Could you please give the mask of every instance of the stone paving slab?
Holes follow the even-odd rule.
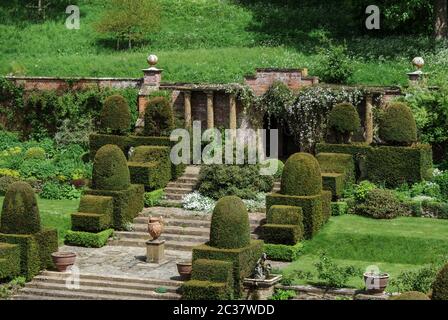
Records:
[[[107,246],[100,248],[88,248],[69,246],[63,246],[58,250],[66,252],[75,252],[77,255],[76,266],[80,269],[80,273],[103,275],[131,277],[170,280],[180,280],[177,270],[176,262],[187,260],[191,260],[191,252],[187,251],[177,251],[165,250],[165,261],[160,264],[146,263],[146,248],[114,246]]]

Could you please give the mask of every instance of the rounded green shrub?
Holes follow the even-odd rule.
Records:
[[[102,110],[100,116],[100,120],[101,122],[100,127],[102,131],[107,133],[110,132],[114,134],[123,134],[129,129],[131,121],[131,115],[128,103],[124,97],[120,95],[112,95],[105,99]]]
[[[149,100],[146,105],[145,109],[144,122],[145,122],[144,133],[147,136],[169,136],[171,132],[175,127],[173,111],[171,106],[168,100],[164,97],[156,97]]]
[[[213,247],[227,249],[233,249],[247,247],[250,243],[250,227],[248,213],[247,209],[243,201],[239,197],[233,196],[227,196],[222,198],[216,203],[211,220],[210,239],[209,245]]]
[[[397,197],[391,190],[379,189],[373,189],[368,191],[365,197],[363,202],[356,204],[355,209],[356,214],[377,219],[392,219],[399,216],[406,215],[407,211],[405,205],[403,205]]]
[[[108,190],[123,190],[129,188],[130,184],[130,175],[125,156],[119,147],[115,145],[108,144],[100,148],[97,152],[95,156],[93,165],[92,184],[93,189]]]
[[[307,196],[319,194],[322,192],[322,180],[320,167],[318,161],[314,156],[308,153],[296,153],[289,157],[284,167],[281,182],[281,189],[280,193],[285,195],[300,196]]]
[[[40,218],[37,200],[33,188],[28,184],[24,182],[16,182],[9,186],[4,199],[0,223],[0,232],[8,234],[33,234],[41,231]]]
[[[44,149],[40,147],[30,147],[25,153],[25,159],[45,159],[46,155],[46,153]]]
[[[391,297],[390,300],[430,300],[428,296],[425,294],[421,292],[415,291],[409,291],[401,294],[400,295]]]
[[[341,103],[334,106],[329,115],[328,126],[339,142],[349,143],[350,137],[352,133],[358,131],[361,125],[359,115],[356,109],[352,104],[348,103]]]
[[[432,285],[432,300],[448,300],[448,264],[445,264],[443,268],[440,270],[435,279]]]
[[[392,145],[409,145],[417,141],[417,129],[415,120],[411,110],[405,103],[397,102],[393,102],[388,105],[385,110],[383,115],[381,117],[379,131],[379,137],[385,142]]]
[[[269,192],[272,190],[274,180],[272,176],[268,175],[260,175],[260,164],[229,165],[223,164],[213,164],[209,165],[202,165],[201,167],[198,185],[198,190],[200,194],[217,200],[225,196],[235,195],[244,199],[256,199],[258,194],[262,192]]]

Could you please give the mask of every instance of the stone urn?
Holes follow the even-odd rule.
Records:
[[[192,270],[192,262],[190,261],[180,261],[182,262],[177,262],[177,266],[178,272],[182,280],[189,280],[191,276]]]
[[[148,232],[152,238],[152,240],[157,240],[163,232],[164,230],[164,225],[163,218],[161,217],[149,217],[148,224]]]
[[[76,253],[70,252],[56,252],[51,254],[52,258],[53,261],[56,267],[59,272],[65,272],[69,267],[73,266],[76,260]]]
[[[384,293],[389,281],[389,274],[385,273],[377,273],[367,272],[365,273],[364,274],[364,280],[367,292],[373,294],[380,294]]]

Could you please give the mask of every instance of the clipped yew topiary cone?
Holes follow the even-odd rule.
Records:
[[[156,97],[149,100],[146,105],[144,119],[145,123],[144,132],[146,136],[169,136],[171,132],[175,126],[174,121],[174,117],[172,108],[169,102],[166,98],[162,97]]]
[[[211,221],[210,238],[210,246],[217,248],[230,249],[235,249],[249,246],[250,242],[250,227],[248,213],[247,209],[243,201],[239,197],[233,196],[227,196],[218,200],[218,201],[214,209]]]
[[[281,182],[281,194],[295,196],[308,196],[320,194],[322,191],[322,180],[320,167],[318,162],[315,157],[307,153],[296,153],[288,158],[283,171]]]
[[[380,138],[385,142],[392,145],[409,145],[417,141],[417,131],[415,119],[410,108],[405,103],[399,102],[393,102],[388,104],[382,117],[380,122],[379,133]]]
[[[129,107],[128,103],[125,98],[120,95],[112,95],[107,98],[104,102],[100,117],[101,123],[100,127],[102,131],[107,133],[110,132],[114,134],[123,134],[129,129],[131,121],[131,116]]]
[[[41,231],[40,216],[36,198],[34,190],[30,185],[24,182],[15,182],[9,186],[5,196],[0,223],[0,233],[11,234],[34,234]]]
[[[108,144],[100,148],[95,155],[93,166],[92,185],[93,189],[104,190],[122,190],[130,188],[130,175],[125,156],[119,147],[115,145]]]
[[[444,266],[439,272],[435,280],[432,285],[432,300],[448,300],[448,264],[445,264]]]
[[[358,131],[361,125],[359,115],[356,109],[352,104],[348,103],[341,103],[334,106],[329,115],[329,119],[328,126],[333,132],[336,136],[338,143],[349,143],[351,135],[355,132]]]

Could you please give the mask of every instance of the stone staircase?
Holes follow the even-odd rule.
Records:
[[[272,191],[274,193],[278,193],[280,190],[281,186],[281,182],[279,181],[274,181],[274,185]]]
[[[175,181],[169,182],[165,190],[165,199],[164,204],[169,205],[181,205],[183,196],[193,191],[199,179],[200,166],[188,166],[185,171],[184,174]]]
[[[171,280],[164,280],[141,278],[120,277],[89,274],[81,274],[79,278],[79,288],[73,289],[66,285],[67,279],[72,273],[64,273],[44,271],[21,289],[11,298],[14,300],[176,300],[180,299],[179,288],[183,282]],[[167,293],[158,293],[154,290],[158,288],[164,288]]]
[[[116,231],[113,238],[109,241],[109,245],[118,246],[145,247],[145,242],[151,238],[147,230],[148,216],[162,216],[165,222],[165,229],[160,238],[166,240],[165,249],[170,250],[190,251],[194,247],[209,240],[211,214],[207,214],[189,211],[178,208],[155,207],[153,208],[145,209],[139,216],[134,219],[132,226],[132,231]],[[265,217],[264,213],[250,213],[250,222],[252,233],[254,239],[258,238],[257,232],[260,225]]]

